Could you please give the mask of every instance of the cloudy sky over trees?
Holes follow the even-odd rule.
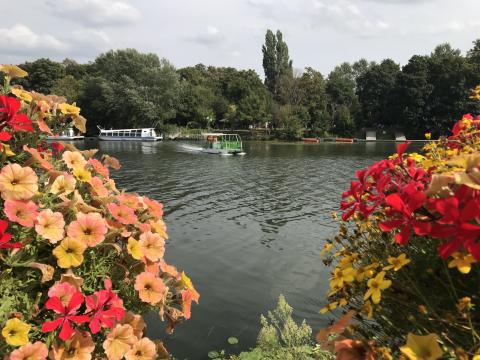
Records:
[[[354,61],[362,57],[378,61],[388,56],[403,65],[414,54],[428,54],[441,42],[450,42],[453,47],[466,51],[480,34],[480,3],[476,0],[215,0],[61,0],[0,0],[3,15],[0,27],[0,62],[18,63],[44,56],[59,60],[68,57],[83,62],[93,60],[101,51],[130,47],[167,58],[179,67],[200,63],[219,66],[233,66],[239,68],[253,68],[261,74],[261,49],[266,29],[281,29],[288,44],[295,68],[311,66],[325,73],[343,61]]]

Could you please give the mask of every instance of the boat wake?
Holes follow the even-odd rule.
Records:
[[[193,152],[200,152],[202,151],[202,147],[189,145],[184,144],[180,146],[184,151]]]

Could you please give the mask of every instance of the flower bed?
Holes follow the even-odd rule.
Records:
[[[478,288],[480,273],[477,263],[480,259],[480,118],[466,114],[453,127],[451,136],[427,143],[420,153],[406,153],[409,143],[399,144],[395,155],[356,172],[356,178],[343,196],[340,232],[333,241],[326,244],[324,249],[325,263],[335,265],[330,283],[329,302],[321,311],[323,313],[341,308],[351,310],[336,326],[320,333],[318,339],[326,345],[328,334],[344,332],[352,315],[357,319],[353,326],[356,336],[363,336],[363,340],[338,340],[337,353],[361,353],[368,358],[391,358],[401,356],[411,359],[430,359],[447,358],[470,359],[480,352],[480,312],[476,311],[480,301]]]
[[[181,321],[189,318],[192,301],[198,302],[199,295],[186,275],[164,261],[165,242],[168,238],[164,221],[162,204],[145,196],[118,191],[109,171],[120,169],[120,163],[108,155],[97,157],[97,150],[80,151],[71,145],[45,141],[47,135],[60,132],[72,126],[85,132],[85,121],[75,104],[67,104],[62,97],[31,92],[10,85],[10,79],[28,75],[16,66],[0,65],[0,69],[5,75],[5,82],[0,92],[0,322],[2,328],[0,354],[11,360],[30,359],[89,359],[96,358],[144,360],[169,357],[162,343],[145,337],[145,324],[141,316],[145,312],[158,311],[161,320],[166,321],[168,333]]]

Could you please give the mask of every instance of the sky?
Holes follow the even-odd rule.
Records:
[[[430,54],[437,44],[447,42],[466,53],[473,41],[480,37],[480,0],[474,0],[89,0],[0,0],[1,17],[0,26],[0,63],[20,63],[43,57],[59,60],[71,58],[83,63],[94,60],[97,55],[110,49],[133,48],[143,52],[151,52],[167,59],[177,67],[181,67],[203,63],[207,65],[236,67],[242,69],[254,69],[263,77],[261,48],[267,29],[281,30],[287,43],[295,69],[300,69],[310,66],[326,74],[343,61],[353,62],[361,58],[378,62],[389,57],[403,66],[413,54]]]

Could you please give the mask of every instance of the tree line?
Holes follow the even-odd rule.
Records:
[[[277,129],[279,134],[287,138],[298,138],[304,136],[361,136],[365,129],[388,130],[396,129],[404,131],[409,138],[421,137],[427,131],[437,135],[446,133],[458,116],[466,112],[480,113],[478,102],[469,99],[471,89],[480,83],[480,40],[474,41],[472,48],[464,55],[446,43],[437,46],[430,55],[415,55],[402,67],[390,58],[377,63],[361,59],[354,63],[341,63],[326,76],[309,66],[301,71],[295,69],[282,33],[268,30],[262,50],[265,76],[264,80],[253,70],[238,70],[234,68],[199,65],[177,69],[167,60],[150,53],[141,53],[133,49],[109,51],[100,55],[92,62],[81,64],[69,59],[59,62],[44,58],[19,65],[29,73],[29,77],[17,80],[27,90],[61,94],[79,105],[88,120],[88,133],[97,134],[96,124],[108,128],[122,128],[154,126],[165,129],[174,126],[197,128],[241,129],[262,128]]]

